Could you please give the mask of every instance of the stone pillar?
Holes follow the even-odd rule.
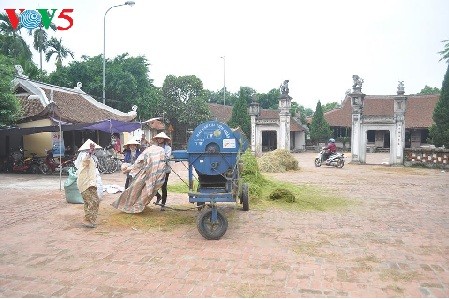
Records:
[[[359,76],[355,75],[353,77],[354,83],[353,88],[353,92],[348,95],[351,97],[352,113],[352,120],[351,143],[351,152],[352,158],[351,162],[356,163],[364,163],[365,161],[363,152],[361,147],[364,146],[366,152],[366,144],[362,144],[363,136],[361,136],[362,132],[363,104],[364,99],[365,95],[361,91],[363,80]]]
[[[256,141],[258,140],[257,135],[256,124],[256,120],[260,113],[260,110],[259,103],[253,99],[253,100],[251,104],[250,103],[249,114],[251,118],[251,135],[250,137],[251,151],[255,156],[256,154]]]
[[[290,150],[290,120],[291,112],[290,114],[291,102],[292,98],[287,94],[282,94],[279,98],[279,106],[280,114],[279,112],[280,122],[279,129],[278,144],[277,148],[282,149]]]
[[[403,81],[400,81],[398,87],[397,96],[394,97],[394,118],[395,122],[394,151],[393,164],[402,165],[404,161],[405,137],[405,119],[406,105],[407,97],[403,94],[405,94],[404,88]]]

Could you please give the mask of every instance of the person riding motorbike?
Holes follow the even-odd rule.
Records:
[[[337,149],[336,145],[335,144],[335,139],[331,138],[330,138],[327,146],[323,148],[324,152],[323,157],[323,161],[327,160],[332,154],[336,153]]]

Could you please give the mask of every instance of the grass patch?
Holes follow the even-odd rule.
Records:
[[[309,210],[324,211],[337,210],[351,205],[351,201],[347,200],[343,198],[328,194],[315,187],[282,182],[274,180],[268,179],[258,171],[257,162],[251,153],[251,157],[247,157],[250,161],[244,160],[244,170],[242,176],[241,183],[245,182],[249,184],[250,202],[250,208],[268,209],[274,207],[304,211]],[[183,182],[173,184],[168,184],[168,193],[176,193],[187,194],[189,190],[187,185]],[[196,187],[199,182],[196,181],[194,183]],[[294,199],[290,196],[293,195]]]

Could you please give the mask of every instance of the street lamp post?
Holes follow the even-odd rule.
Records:
[[[225,101],[226,95],[225,96],[226,90],[225,71],[225,56],[221,56],[221,57],[223,60],[223,71],[224,81],[223,96],[223,101],[224,101],[223,105],[225,105]]]
[[[105,87],[106,83],[105,76],[106,60],[105,55],[105,51],[106,31],[106,16],[107,14],[112,8],[117,7],[128,5],[128,6],[132,6],[136,3],[133,1],[126,1],[125,3],[120,5],[116,5],[111,7],[105,12],[104,17],[104,38],[103,57],[103,85],[102,96],[103,104],[105,104]]]

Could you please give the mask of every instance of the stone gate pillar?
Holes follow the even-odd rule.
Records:
[[[397,96],[394,97],[394,112],[395,130],[394,143],[391,144],[393,152],[394,150],[393,164],[402,165],[404,161],[405,137],[405,117],[406,105],[407,97],[403,94],[405,94],[403,81],[399,81]]]
[[[279,99],[279,111],[280,109],[279,117],[280,121],[279,128],[278,144],[277,148],[282,149],[290,150],[290,116],[291,116],[290,112],[292,96],[291,98],[288,93],[289,91],[288,84],[289,80],[285,80],[283,84],[280,88],[281,92]]]
[[[250,140],[251,152],[255,155],[259,153],[256,153],[256,141],[257,139],[256,120],[260,113],[260,109],[259,104],[254,98],[252,102],[250,105],[249,110],[249,114],[251,118],[251,133]]]
[[[361,91],[363,81],[364,80],[357,75],[353,75],[354,84],[353,85],[353,92],[348,95],[351,97],[352,113],[352,119],[351,142],[351,152],[352,158],[351,162],[356,163],[365,163],[361,159],[361,142],[362,138],[361,134],[363,111],[363,103],[365,95]]]

